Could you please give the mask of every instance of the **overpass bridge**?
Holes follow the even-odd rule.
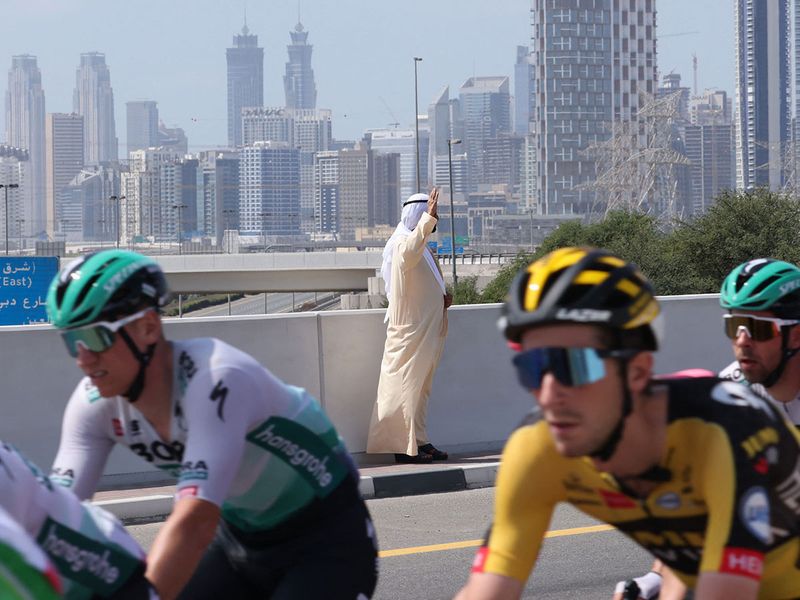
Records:
[[[382,251],[360,251],[356,252],[308,252],[241,254],[163,255],[154,257],[164,269],[170,287],[175,294],[240,292],[247,293],[276,292],[366,291],[369,277],[374,277],[382,262]],[[494,277],[499,269],[512,255],[457,255],[456,265],[459,276],[476,275],[485,278]],[[451,277],[451,270],[444,260],[443,269],[446,281]]]

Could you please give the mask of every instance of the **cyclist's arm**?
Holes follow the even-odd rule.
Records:
[[[462,593],[464,598],[474,599],[515,598],[519,596],[535,562],[555,504],[562,499],[558,463],[559,459],[554,449],[545,424],[541,423],[520,428],[513,434],[504,451],[496,485],[494,520],[483,547],[477,553],[470,578]]]
[[[177,501],[172,513],[161,530],[148,557],[147,578],[153,583],[162,599],[169,600],[175,597],[190,579],[204,552],[212,540],[221,514],[220,508],[226,497],[232,481],[238,470],[244,450],[245,436],[255,401],[261,395],[256,384],[247,374],[236,368],[219,367],[212,370],[197,373],[187,388],[186,418],[189,430],[183,460],[184,469],[180,474],[177,486]]]
[[[52,466],[50,477],[52,481],[70,489],[82,500],[90,498],[95,491],[114,443],[106,433],[107,421],[111,422],[106,407],[110,400],[102,399],[90,402],[87,396],[85,381],[80,381],[69,401],[63,418],[61,436],[58,452]]]
[[[191,577],[203,554],[213,538],[220,515],[219,507],[207,501],[190,497],[185,497],[177,501],[171,514],[157,536],[148,557],[147,579],[153,584],[162,600],[171,600],[175,598]]]
[[[520,598],[524,585],[523,583],[511,577],[490,573],[472,573],[467,584],[456,596],[453,600],[515,600]]]
[[[712,572],[704,572],[699,575],[694,597],[697,600],[757,600],[759,592],[759,582],[743,576]]]

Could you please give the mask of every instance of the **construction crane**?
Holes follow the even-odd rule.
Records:
[[[388,126],[392,126],[396,129],[399,127],[400,123],[395,115],[384,98],[379,96],[379,99],[384,106],[391,117],[394,121],[388,124]]]

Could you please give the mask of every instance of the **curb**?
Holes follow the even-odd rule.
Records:
[[[456,467],[447,467],[437,470],[430,470],[371,476],[360,476],[359,489],[364,499],[377,499],[411,495],[448,492],[489,487],[494,486],[499,462],[485,464]],[[99,501],[92,503],[110,512],[125,523],[137,523],[160,520],[171,513],[174,498],[172,494],[157,494]]]

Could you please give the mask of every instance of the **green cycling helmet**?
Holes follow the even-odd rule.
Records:
[[[47,313],[52,324],[60,329],[81,327],[102,320],[113,320],[136,312],[148,306],[159,308],[165,305],[169,299],[169,293],[164,274],[157,262],[151,258],[134,252],[113,249],[101,251],[82,256],[66,265],[51,283],[47,297]]]
[[[725,279],[722,285],[720,295],[720,303],[722,307],[731,310],[735,309],[753,311],[769,310],[780,318],[796,318],[800,316],[800,268],[789,263],[773,259],[760,258],[748,261],[734,268]]]

